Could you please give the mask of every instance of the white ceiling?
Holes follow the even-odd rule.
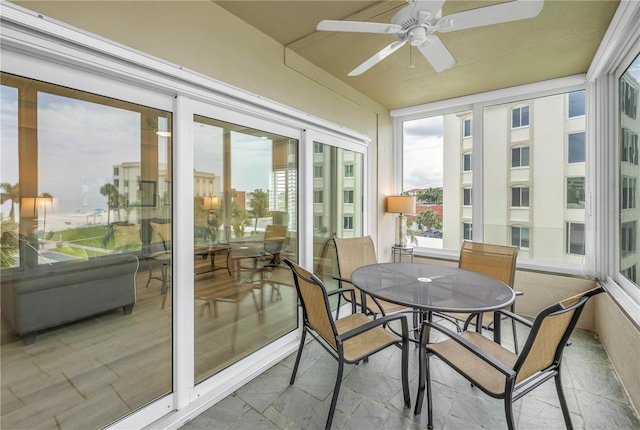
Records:
[[[618,5],[618,0],[546,0],[539,16],[530,19],[437,34],[458,62],[450,69],[437,74],[416,48],[410,48],[408,44],[360,76],[348,77],[349,72],[372,55],[395,40],[392,35],[324,32],[314,30],[322,19],[367,21],[388,23],[396,12],[405,5],[407,1],[324,1],[306,0],[286,1],[270,0],[244,1],[213,1],[228,11],[329,73],[390,109],[398,108],[583,73],[587,71]],[[442,8],[443,15],[504,2],[500,1],[469,1],[447,0]]]

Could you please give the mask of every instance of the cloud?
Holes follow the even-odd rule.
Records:
[[[403,127],[403,191],[415,188],[434,187],[441,187],[443,183],[443,116],[427,118],[404,122]]]

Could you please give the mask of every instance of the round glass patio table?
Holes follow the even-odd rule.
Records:
[[[364,266],[354,271],[351,276],[351,282],[364,292],[374,297],[422,311],[467,313],[486,312],[506,308],[515,300],[515,293],[512,288],[493,278],[458,268],[430,264],[400,263],[381,263]]]

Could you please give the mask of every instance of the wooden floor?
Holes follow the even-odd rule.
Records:
[[[35,344],[26,346],[3,317],[1,331],[2,405],[0,419],[0,429],[32,429],[39,428],[84,429],[101,428],[172,391],[172,324],[171,287],[176,288],[169,279],[167,301],[163,300],[161,279],[153,279],[145,289],[149,275],[147,262],[142,261],[137,276],[137,302],[132,313],[126,316],[120,309],[77,322],[39,332]],[[295,328],[297,324],[295,292],[291,286],[290,273],[283,268],[282,272],[264,273],[247,270],[230,275],[225,269],[195,275],[194,307],[195,319],[195,384]],[[210,259],[196,256],[196,273],[209,267]],[[161,270],[157,262],[152,268],[154,277],[161,278]],[[270,285],[270,279],[286,283],[275,289]],[[225,264],[225,255],[216,256],[216,264]]]

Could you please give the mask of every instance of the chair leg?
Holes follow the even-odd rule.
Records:
[[[411,405],[408,377],[409,346],[409,341],[408,324],[406,318],[401,320],[402,325],[402,329],[405,336],[402,342],[402,384],[405,406],[410,409]]]
[[[302,331],[301,339],[296,358],[290,381],[290,385],[293,385],[295,380],[298,368],[305,342],[305,341],[307,330],[306,326],[303,326]]]
[[[427,363],[426,351],[425,347],[421,342],[420,346],[419,357],[419,363],[418,388],[417,392],[416,403],[414,411],[414,415],[419,415],[422,410],[422,405],[424,398],[424,393],[426,386],[426,374],[425,376]]]
[[[336,405],[341,385],[342,378],[344,365],[342,359],[338,359],[338,371],[335,385],[332,397],[331,405],[330,406],[329,415],[326,423],[325,430],[330,430],[332,423]]]
[[[427,355],[425,364],[426,380],[427,401],[428,413],[428,421],[427,425],[428,429],[433,429],[433,421],[432,392],[430,374],[430,367],[429,358]]]
[[[561,407],[567,430],[573,430],[573,428],[569,410],[567,404],[564,394],[562,386],[560,372],[560,368],[558,368],[558,372],[555,377],[554,380],[556,387],[556,389]]]
[[[509,392],[505,397],[504,402],[507,426],[508,426],[508,430],[515,430],[515,426],[513,414],[513,402],[511,392]]]
[[[519,350],[517,334],[517,330],[516,323],[514,319],[511,320],[512,324],[512,328],[514,344],[514,348],[515,354],[519,354]]]

